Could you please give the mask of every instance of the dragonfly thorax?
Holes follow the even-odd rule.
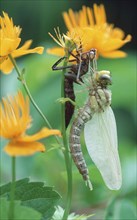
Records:
[[[99,112],[104,111],[105,108],[111,104],[111,92],[107,89],[103,89],[99,86],[95,89],[97,90],[93,90],[90,94],[89,102],[91,110],[94,112]]]

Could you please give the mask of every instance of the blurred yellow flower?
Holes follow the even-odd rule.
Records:
[[[30,46],[32,42],[32,40],[30,40],[26,41],[24,45],[22,47],[18,48],[19,45],[21,41],[20,35],[21,31],[21,28],[18,26],[14,26],[12,18],[9,18],[8,14],[4,12],[3,11],[3,16],[4,17],[0,16],[0,69],[3,73],[7,74],[11,72],[14,67],[13,66],[13,65],[8,57],[9,54],[11,54],[13,58],[20,57],[20,56],[32,53],[35,53],[42,54],[44,49],[43,47],[37,47],[32,49],[28,49]]]
[[[124,32],[119,28],[114,28],[114,24],[108,24],[107,21],[104,5],[97,6],[95,3],[93,6],[93,11],[91,8],[84,6],[82,8],[79,12],[75,12],[74,13],[72,9],[69,9],[68,13],[66,12],[63,13],[63,17],[67,28],[68,28],[68,31],[66,35],[71,38],[73,38],[79,40],[82,45],[83,52],[89,51],[90,49],[95,48],[97,49],[97,56],[99,56],[111,58],[116,58],[125,57],[126,53],[118,49],[120,48],[125,44],[130,41],[131,41],[131,35],[127,35],[126,38]],[[52,48],[49,52],[56,55],[62,55],[62,50],[64,49],[57,50],[57,48]]]
[[[45,148],[43,144],[37,141],[43,138],[53,135],[57,135],[61,136],[61,134],[59,130],[55,130],[46,128],[45,127],[35,134],[33,135],[28,135],[24,132],[30,127],[32,119],[29,113],[29,101],[28,97],[24,98],[21,92],[18,92],[16,96],[14,97],[9,96],[7,99],[3,98],[1,103],[0,104],[0,136],[4,138],[9,139],[9,143],[5,146],[4,151],[11,156],[24,156],[31,155],[38,151],[45,151]]]

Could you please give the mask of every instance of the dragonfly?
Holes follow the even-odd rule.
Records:
[[[75,54],[70,51],[70,55],[74,58],[71,60],[69,60],[69,65],[65,66],[58,66],[63,60],[67,58],[66,56],[61,57],[52,67],[52,70],[61,70],[66,69],[69,71],[66,71],[64,79],[64,94],[65,98],[72,99],[70,100],[75,101],[75,96],[73,83],[75,83],[79,84],[83,83],[82,76],[86,74],[88,71],[89,66],[89,62],[91,62],[95,59],[96,55],[96,50],[94,49],[92,49],[86,52],[82,52],[82,48],[80,46],[80,49],[76,49],[76,54]],[[67,101],[66,103],[65,101],[65,125],[67,129],[71,119],[74,112],[74,106],[71,102]]]
[[[80,136],[83,128],[84,130],[84,134],[85,144],[87,148],[90,157],[100,172],[103,179],[107,187],[112,190],[116,190],[120,189],[122,182],[120,161],[118,151],[117,131],[115,118],[111,106],[111,92],[107,87],[112,84],[112,81],[110,71],[105,70],[97,71],[97,63],[95,68],[91,69],[90,84],[88,88],[89,92],[88,98],[84,106],[78,110],[77,116],[74,120],[71,127],[70,132],[69,142],[71,155],[73,160],[84,180],[87,185],[92,191],[93,187],[89,177],[89,172],[81,149]]]

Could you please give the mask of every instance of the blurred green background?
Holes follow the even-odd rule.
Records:
[[[94,2],[99,4],[104,3],[106,10],[109,23],[113,23],[124,30],[126,34],[132,34],[133,38],[132,42],[127,44],[122,49],[128,53],[127,58],[119,59],[106,59],[100,58],[98,62],[99,69],[107,69],[112,72],[113,84],[111,87],[112,93],[112,107],[114,111],[117,123],[118,132],[119,150],[121,160],[123,176],[123,184],[121,189],[117,192],[112,192],[106,188],[98,171],[91,161],[85,148],[83,135],[81,138],[85,158],[89,167],[91,179],[92,179],[94,189],[91,193],[86,187],[82,179],[74,165],[73,166],[73,192],[72,211],[82,214],[85,213],[93,213],[97,214],[91,219],[102,219],[105,214],[105,207],[111,204],[109,207],[113,211],[122,212],[123,219],[136,219],[135,215],[136,209],[136,190],[137,178],[136,155],[136,92],[136,51],[135,46],[136,26],[135,1],[78,1],[74,0],[28,1],[1,0],[0,3],[1,11],[6,11],[13,20],[15,25],[20,25],[22,28],[21,39],[22,37],[22,44],[29,39],[33,39],[33,43],[32,47],[39,46],[44,46],[45,48],[43,55],[29,55],[18,59],[18,64],[21,68],[25,67],[26,71],[26,79],[31,92],[35,100],[50,122],[53,128],[61,129],[61,125],[60,121],[61,117],[61,105],[56,101],[60,96],[61,72],[52,72],[51,67],[56,61],[58,57],[46,54],[46,49],[55,45],[48,35],[48,32],[54,33],[53,29],[59,25],[61,32],[67,32],[62,17],[62,12],[66,11],[70,8],[77,10],[81,9],[83,4],[92,7]],[[30,176],[31,180],[45,181],[47,185],[52,185],[64,197],[60,203],[64,208],[64,204],[66,193],[66,185],[67,187],[64,158],[60,150],[50,150],[56,143],[53,136],[43,141],[47,150],[44,154],[39,153],[31,157],[21,157],[17,159],[17,179]],[[18,89],[22,88],[15,71],[8,75],[0,74],[1,84],[1,97],[10,94],[15,94]],[[11,180],[11,162],[9,156],[3,153],[2,149],[7,141],[1,139],[1,185]],[[36,132],[45,124],[34,108],[31,105],[31,114],[33,118],[33,125],[29,132],[30,133]],[[82,101],[81,93],[78,93],[78,104]]]

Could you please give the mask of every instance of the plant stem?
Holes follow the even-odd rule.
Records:
[[[65,105],[62,105],[62,130],[63,140],[63,144],[65,148],[64,154],[66,166],[67,174],[68,187],[67,196],[67,202],[63,217],[63,220],[67,220],[70,210],[72,194],[72,171],[71,160],[69,152],[69,148],[67,142],[66,132],[65,123]],[[49,128],[52,129],[52,128],[49,122],[45,116],[39,108],[35,102],[28,88],[27,84],[23,75],[23,73],[21,73],[15,61],[11,55],[9,55],[9,57],[15,68],[18,75],[19,80],[21,81],[23,85],[25,90],[29,97],[31,102],[41,116],[44,120]],[[64,97],[64,69],[62,76],[61,97]],[[62,144],[56,135],[55,137],[58,143],[62,145]],[[64,65],[65,67],[67,62],[65,60]]]
[[[17,65],[15,60],[14,59],[10,54],[9,57],[14,66],[16,71],[18,75],[18,78],[21,82],[27,94],[28,95],[31,102],[37,111],[41,116],[44,120],[46,124],[48,127],[48,128],[52,129],[52,127],[47,119],[36,103],[33,98],[30,92],[26,82],[23,74],[25,73],[21,73]],[[57,136],[55,136],[56,140],[58,144],[62,145],[62,144]]]
[[[65,149],[64,154],[66,167],[67,173],[68,188],[67,191],[67,201],[66,206],[62,220],[67,220],[70,210],[72,195],[72,169],[71,160],[69,152],[69,148],[67,142],[66,132],[65,121],[65,106],[66,105],[62,104],[62,128],[63,142]],[[65,69],[62,74],[62,78],[61,93],[61,97],[64,97],[64,77],[65,71],[64,73]],[[64,66],[66,66],[66,61],[64,61]]]
[[[14,203],[15,189],[16,174],[16,158],[14,157],[10,158],[12,159],[12,180],[11,184],[10,199],[9,214],[9,220],[14,219]]]

